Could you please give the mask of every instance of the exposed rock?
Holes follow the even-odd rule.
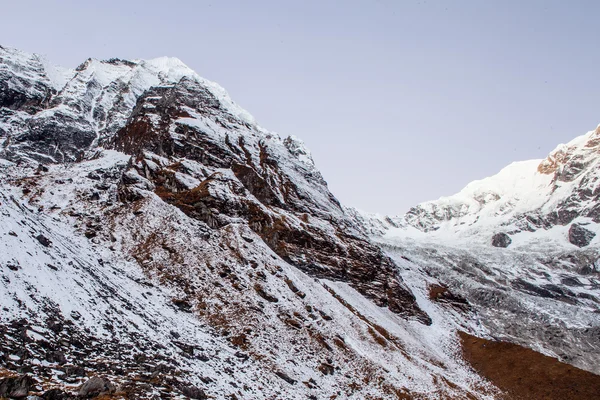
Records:
[[[325,375],[333,375],[335,371],[335,370],[334,366],[328,363],[324,362],[320,364],[320,365],[318,368],[319,371]]]
[[[193,307],[187,300],[183,299],[172,299],[172,303],[181,311],[185,312],[189,312],[188,313],[192,311]]]
[[[577,287],[583,286],[583,284],[578,278],[574,277],[565,277],[561,279],[561,283],[564,285],[568,286]]]
[[[554,298],[558,297],[558,294],[552,291],[542,287],[541,287],[519,278],[512,282],[512,286],[516,289],[518,289],[533,295],[542,297],[547,298]]]
[[[66,364],[67,360],[64,353],[60,351],[50,351],[52,352],[48,352],[46,357],[46,361],[53,363],[57,363],[60,365]]]
[[[580,224],[574,223],[570,226],[568,238],[570,242],[578,247],[583,247],[588,246],[593,239],[597,234],[587,229]]]
[[[51,264],[46,263],[48,264],[45,265],[49,268],[54,271],[58,271],[58,268],[55,266]]]
[[[198,388],[194,386],[184,386],[182,387],[181,388],[181,393],[188,398],[192,399],[203,400],[207,399],[209,398],[202,389]]]
[[[84,367],[75,365],[71,365],[63,367],[63,370],[66,376],[71,377],[81,377],[86,376],[86,371]]]
[[[47,247],[51,246],[52,243],[50,239],[41,234],[40,234],[36,236],[36,238],[40,244],[41,244],[45,247]]]
[[[14,271],[18,271],[20,269],[20,265],[16,262],[12,261],[13,262],[8,262],[6,265],[6,267],[10,270]]]
[[[468,301],[464,298],[451,292],[447,287],[441,285],[433,284],[429,286],[429,298],[434,301],[439,303],[446,304],[459,310],[464,312],[472,310]]]
[[[108,379],[96,376],[94,376],[81,385],[78,392],[79,396],[86,398],[92,398],[98,396],[102,394],[112,394],[115,389],[114,387]]]
[[[509,246],[512,242],[512,240],[508,234],[504,233],[496,233],[492,238],[492,246],[497,247],[505,248]]]
[[[0,398],[4,397],[11,398],[19,399],[27,397],[31,387],[35,382],[32,377],[25,375],[24,376],[14,377],[7,377],[0,380]]]
[[[296,380],[295,380],[290,377],[285,373],[281,371],[276,371],[275,373],[277,376],[285,381],[290,384],[293,385],[296,383]]]
[[[271,302],[275,303],[279,301],[276,297],[268,293],[263,286],[257,283],[254,287],[255,290],[259,296],[268,301]]]

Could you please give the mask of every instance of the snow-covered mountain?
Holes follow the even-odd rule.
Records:
[[[596,373],[598,324],[593,246],[565,248],[565,258],[529,265],[539,253],[518,253],[518,236],[551,230],[542,224],[527,232],[514,206],[514,225],[498,225],[494,232],[505,232],[515,239],[509,248],[490,247],[488,238],[462,254],[451,240],[429,248],[425,237],[435,242],[455,221],[431,211],[416,223],[409,218],[376,218],[343,208],[331,193],[303,143],[295,137],[284,138],[262,128],[217,85],[202,78],[177,59],[86,61],[74,70],[55,67],[41,57],[0,46],[0,397],[40,396],[44,399],[91,398],[299,399],[498,398],[513,390],[486,374],[470,352],[484,339],[506,338]],[[517,292],[529,293],[530,274],[547,271],[552,279],[564,279],[558,289],[570,287],[562,296],[526,297],[521,305]],[[562,337],[545,344],[538,334],[550,317],[562,324],[555,332]],[[586,186],[560,169],[561,178],[551,184]],[[528,319],[523,331],[509,326],[514,313]],[[593,229],[590,213],[571,219],[586,229]],[[520,262],[495,276],[501,257]],[[564,364],[551,365],[574,376],[587,373]],[[522,287],[501,291],[516,275],[522,275]],[[581,150],[585,171],[592,167],[593,153]],[[593,208],[593,200],[580,198],[576,203],[587,210]],[[560,174],[549,160],[541,173]],[[491,305],[489,295],[510,307],[506,310]],[[574,266],[592,268],[584,277]],[[581,384],[582,395],[597,386]],[[542,221],[552,221],[550,206]],[[490,271],[485,281],[477,269]],[[465,240],[481,236],[474,230]],[[584,377],[593,384],[595,374]]]
[[[530,232],[548,231],[558,236],[567,238],[559,227],[579,226],[580,231],[589,231],[584,240],[578,241],[576,236],[570,235],[570,243],[580,247],[596,244],[598,239],[593,239],[600,217],[600,167],[600,126],[597,129],[575,139],[565,145],[559,145],[545,160],[533,160],[513,163],[492,177],[470,183],[458,194],[422,204],[412,208],[405,216],[407,224],[425,232],[440,230],[463,236],[484,236],[478,233],[495,229],[500,230],[518,242]]]

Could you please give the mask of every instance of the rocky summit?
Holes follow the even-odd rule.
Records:
[[[513,164],[494,177],[469,185],[458,195],[419,205],[400,217],[370,215],[342,206],[330,190],[301,139],[281,136],[260,127],[250,114],[233,102],[223,88],[202,78],[176,58],[87,60],[74,69],[56,67],[40,56],[0,46],[0,398],[65,399],[446,399],[540,398],[550,388],[565,398],[588,398],[599,383],[600,313],[597,225],[600,221],[598,157],[600,129],[560,147],[545,160]],[[543,367],[536,386],[516,378],[511,364],[525,370]]]

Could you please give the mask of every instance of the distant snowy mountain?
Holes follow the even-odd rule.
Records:
[[[330,191],[302,141],[294,137],[283,138],[262,128],[217,85],[202,78],[177,59],[86,61],[74,70],[56,67],[39,56],[0,46],[0,392],[0,398],[61,399],[99,398],[134,399],[181,398],[204,399],[351,399],[519,398],[519,390],[548,390],[587,399],[599,382],[598,371],[598,288],[596,224],[594,135],[568,146],[537,166],[522,163],[454,197],[416,207],[405,217],[370,216],[342,207]],[[526,381],[497,379],[476,356],[493,348],[501,338],[563,360],[569,365],[538,354],[528,359],[495,353],[494,362],[550,366],[535,374],[544,384],[532,389]],[[518,355],[527,349],[515,346]]]
[[[556,240],[569,238],[562,227],[578,225],[594,234],[600,221],[600,157],[600,128],[577,138],[565,145],[559,145],[545,160],[533,160],[513,163],[492,177],[470,183],[456,195],[421,204],[411,209],[405,216],[407,223],[424,232],[438,230],[451,234],[468,237],[479,232],[489,232],[493,229],[500,230],[518,242],[527,241],[530,232],[547,231],[555,235]],[[597,242],[590,233],[590,241],[572,243],[581,247]]]

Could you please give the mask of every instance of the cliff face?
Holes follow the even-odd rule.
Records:
[[[315,167],[309,153],[297,139],[289,138],[285,140],[229,113],[214,95],[193,78],[185,77],[172,86],[150,89],[139,98],[136,107],[126,123],[105,145],[135,156],[134,171],[152,183],[155,193],[165,201],[177,207],[190,217],[201,221],[215,229],[243,221],[282,259],[314,277],[347,282],[378,305],[410,318],[415,317],[428,324],[428,318],[416,305],[414,297],[402,282],[392,261],[368,241],[345,215],[339,203],[329,191],[325,182]]]

